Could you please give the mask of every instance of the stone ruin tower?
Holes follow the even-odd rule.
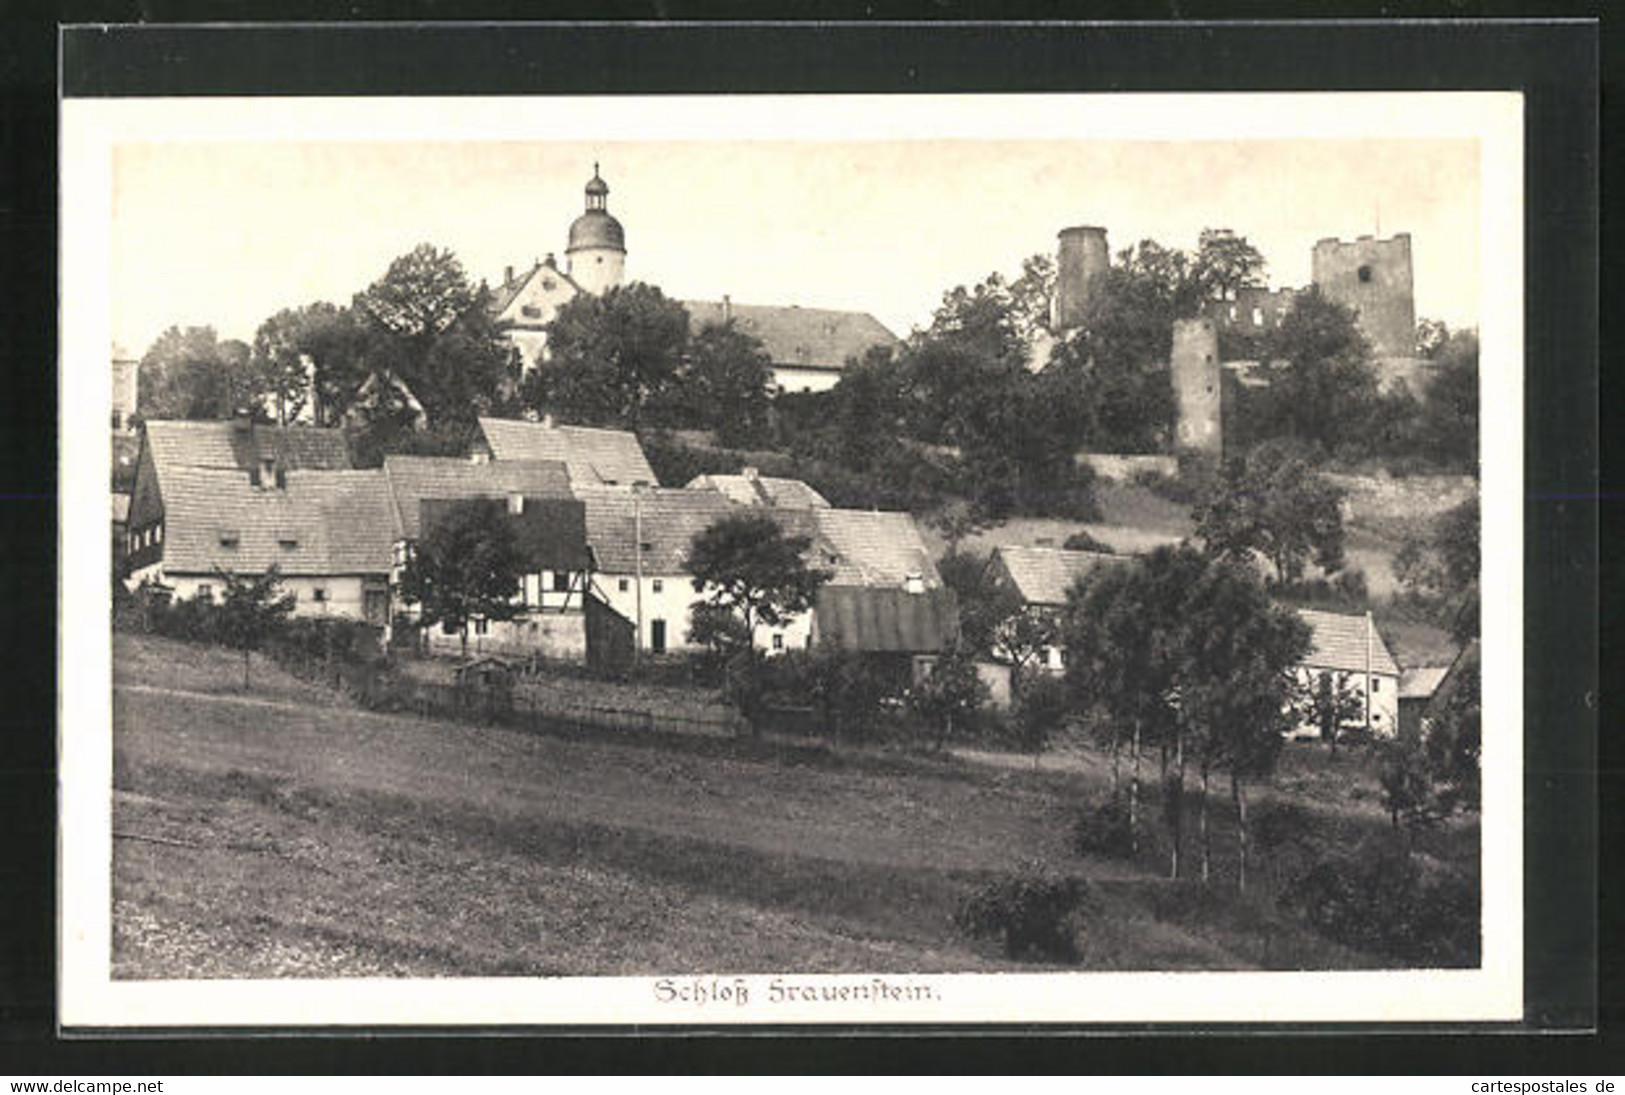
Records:
[[[1169,368],[1177,404],[1175,450],[1182,455],[1200,456],[1216,460],[1222,456],[1222,417],[1220,368],[1217,325],[1211,316],[1174,320]]]
[[[1221,385],[1217,327],[1211,317],[1175,321],[1169,369],[1176,399],[1175,449],[1179,454],[1218,458],[1222,453]],[[1111,268],[1106,228],[1080,225],[1059,231],[1056,284],[1051,309],[1054,335],[1063,338],[1085,325],[1091,281]]]
[[[1328,299],[1355,310],[1358,325],[1378,358],[1415,358],[1415,317],[1411,239],[1409,233],[1396,233],[1391,239],[1380,240],[1366,234],[1349,243],[1335,238],[1320,239],[1312,251],[1312,281]]]

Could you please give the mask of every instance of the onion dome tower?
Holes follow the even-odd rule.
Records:
[[[566,252],[569,276],[583,289],[597,295],[623,282],[626,250],[624,232],[621,225],[606,209],[609,187],[600,176],[596,162],[593,176],[585,186],[585,212],[571,224]]]

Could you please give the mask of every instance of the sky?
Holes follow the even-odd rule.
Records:
[[[1190,249],[1205,227],[1228,227],[1248,237],[1266,257],[1271,286],[1307,285],[1312,244],[1323,237],[1412,235],[1417,314],[1468,327],[1479,323],[1479,145],[1475,140],[1397,139],[1159,141],[1083,140],[441,142],[267,141],[124,143],[113,151],[112,336],[121,349],[138,356],[168,326],[213,326],[221,337],[251,341],[259,323],[280,309],[324,300],[342,304],[384,273],[390,261],[422,241],[455,251],[473,281],[500,282],[505,266],[523,268],[552,251],[563,265],[567,234],[596,161],[611,189],[607,205],[627,231],[627,279],[651,282],[671,297],[848,309],[872,313],[900,336],[926,324],[944,292],[997,271],[1014,277],[1026,255],[1054,252],[1057,231],[1075,224],[1105,225],[1113,253],[1143,238]]]

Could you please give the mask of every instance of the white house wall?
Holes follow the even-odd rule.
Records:
[[[1397,676],[1374,673],[1369,676],[1372,682],[1371,705],[1371,730],[1378,736],[1390,737],[1397,733],[1399,680]],[[1311,666],[1301,666],[1296,670],[1299,683],[1309,688],[1315,686],[1321,672],[1329,672],[1352,688],[1361,701],[1363,714],[1367,674],[1360,672],[1325,670]],[[1306,722],[1300,728],[1296,737],[1319,737],[1318,728]]]
[[[773,365],[771,370],[773,383],[780,391],[787,393],[814,392],[824,392],[833,389],[842,377],[840,371],[825,369],[809,369],[786,365]]]
[[[365,620],[364,581],[360,576],[283,576],[278,579],[283,593],[293,593],[296,598],[293,615],[297,617],[330,617]],[[223,593],[224,584],[217,575],[182,575],[168,574],[161,579],[172,589],[176,600],[190,600],[200,595],[206,587],[213,598],[218,601]],[[381,579],[375,588],[381,588]]]

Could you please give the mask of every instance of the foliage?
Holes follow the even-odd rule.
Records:
[[[1021,746],[1031,752],[1036,760],[1056,734],[1063,729],[1071,713],[1071,696],[1062,679],[1048,675],[1040,675],[1024,681],[1019,686],[1015,715],[1015,726]]]
[[[1300,708],[1304,721],[1315,727],[1323,741],[1334,750],[1346,724],[1361,719],[1364,709],[1362,693],[1340,674],[1322,670],[1305,690],[1300,700]]]
[[[1415,348],[1417,356],[1432,360],[1449,339],[1450,333],[1447,325],[1444,321],[1423,317],[1417,317],[1416,342]]]
[[[502,499],[471,499],[448,506],[440,519],[427,528],[413,547],[401,579],[400,594],[407,603],[419,605],[424,626],[440,625],[461,633],[466,651],[468,621],[478,618],[508,621],[524,611],[515,601],[525,563]]]
[[[243,576],[216,567],[215,573],[221,584],[222,594],[213,631],[217,641],[242,652],[244,657],[244,689],[250,686],[250,654],[261,647],[267,638],[292,612],[295,606],[295,596],[283,593],[277,566],[273,564],[263,575]]]
[[[1284,906],[1298,914],[1318,932],[1338,942],[1420,965],[1476,965],[1479,948],[1479,884],[1475,875],[1442,872],[1428,878],[1416,858],[1392,841],[1371,841],[1351,853],[1320,861],[1295,880],[1281,899]]]
[[[770,659],[775,695],[796,704],[812,706],[817,712],[822,725],[838,736],[866,735],[879,723],[887,702],[896,692],[896,682],[875,659],[862,653],[818,646],[804,650],[794,650]]]
[[[1406,538],[1395,556],[1394,567],[1407,599],[1449,627],[1457,642],[1465,642],[1479,633],[1479,581],[1481,566],[1481,521],[1479,500],[1475,495],[1439,515],[1424,533]]]
[[[338,425],[365,379],[366,335],[352,310],[321,301],[304,307],[281,310],[263,322],[255,335],[251,365],[257,385],[275,405],[277,422],[285,424],[295,419],[308,402],[314,402],[312,418],[317,425]]]
[[[258,394],[250,365],[251,350],[237,340],[220,341],[212,327],[171,327],[159,335],[138,364],[138,413],[143,420],[187,419],[222,419],[253,408]]]
[[[1203,229],[1199,235],[1197,252],[1191,266],[1191,276],[1206,296],[1212,299],[1233,299],[1240,288],[1263,286],[1266,262],[1262,254],[1244,237],[1229,229]]]
[[[688,361],[680,376],[680,400],[692,425],[713,430],[721,444],[735,446],[758,442],[767,435],[769,423],[769,389],[772,382],[771,360],[758,340],[730,322],[726,324],[706,324],[690,342]]]
[[[691,609],[688,642],[706,647],[712,655],[724,662],[734,654],[750,645],[751,634],[743,619],[728,607],[708,602],[698,602]]]
[[[1458,331],[1450,335],[1434,354],[1435,370],[1421,401],[1418,433],[1424,453],[1443,466],[1476,475],[1478,462],[1479,394],[1479,345],[1476,331]]]
[[[1330,574],[1342,568],[1344,535],[1340,507],[1342,493],[1314,471],[1301,449],[1283,442],[1262,443],[1243,457],[1225,462],[1217,493],[1195,510],[1196,532],[1212,555],[1246,561],[1255,550],[1271,561],[1279,581],[1290,584],[1300,580],[1306,561],[1312,557],[1321,569]]]
[[[1028,667],[1040,659],[1047,647],[1059,645],[1060,622],[1055,612],[1040,606],[1027,606],[1005,616],[996,626],[994,632],[995,648],[1011,660],[1013,683],[1020,687],[1024,681]]]
[[[1006,620],[1022,610],[1023,602],[1015,591],[997,579],[990,566],[991,555],[981,556],[958,550],[951,550],[938,561],[938,570],[944,585],[955,593],[958,609],[961,642],[968,651],[979,654],[991,651],[999,629]]]
[[[1480,798],[1481,699],[1480,676],[1476,661],[1459,670],[1458,678],[1423,719],[1420,727],[1406,727],[1397,737],[1379,743],[1378,777],[1384,804],[1396,829],[1412,830],[1437,823],[1460,810],[1478,810]]]
[[[1028,862],[1017,871],[987,882],[967,896],[953,917],[960,930],[974,938],[995,938],[1000,940],[1006,958],[1069,962],[1076,957],[1073,916],[1088,894],[1084,880],[1060,875],[1041,863]]]
[[[1264,360],[1269,362],[1269,387],[1255,396],[1263,403],[1258,427],[1263,437],[1293,437],[1303,444],[1335,450],[1369,451],[1382,419],[1382,403],[1367,341],[1358,329],[1353,311],[1323,296],[1315,286],[1297,295],[1278,326],[1265,338]]]
[[[549,360],[546,368],[533,370],[526,378],[521,398],[529,409],[583,424],[633,429],[673,417],[673,402],[680,372],[689,344],[689,315],[681,305],[650,284],[636,283],[611,287],[603,295],[580,294],[561,306],[547,329]]]
[[[876,470],[896,454],[896,439],[903,425],[909,379],[889,348],[875,347],[859,359],[848,362],[835,386],[828,394],[827,426],[831,433],[830,455],[845,466],[860,471]]]
[[[1127,808],[1120,798],[1110,797],[1081,807],[1074,817],[1070,833],[1072,847],[1081,855],[1127,859],[1134,855],[1134,837]]]
[[[936,731],[936,745],[940,748],[946,739],[954,733],[956,720],[962,728],[989,697],[987,685],[981,680],[972,657],[959,650],[951,650],[938,660],[927,677],[909,692],[909,707],[929,726]]]
[[[819,587],[831,576],[828,571],[808,566],[805,557],[811,542],[804,536],[786,536],[776,520],[768,514],[750,513],[721,518],[693,538],[687,557],[695,591],[706,597],[711,604],[735,613],[742,619],[746,634],[751,635],[757,624],[776,626],[811,607]]]
[[[1083,528],[1069,535],[1062,545],[1064,549],[1069,550],[1086,551],[1098,554],[1115,554],[1115,549],[1109,544],[1095,537]]]

